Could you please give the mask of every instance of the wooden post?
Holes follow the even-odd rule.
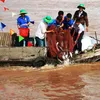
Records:
[[[12,38],[9,33],[9,32],[0,32],[0,47],[11,47],[12,42]]]
[[[97,34],[95,30],[95,37],[98,45],[98,43]]]

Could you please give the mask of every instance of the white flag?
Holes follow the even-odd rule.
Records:
[[[17,14],[13,12],[12,13],[12,17],[16,16]]]

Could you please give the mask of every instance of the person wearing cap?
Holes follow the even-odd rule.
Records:
[[[46,34],[44,33],[53,32],[53,30],[47,31],[48,24],[52,23],[53,22],[53,18],[52,20],[51,16],[45,16],[39,24],[37,30],[35,34],[36,46],[43,47],[46,45],[45,40],[45,39]]]
[[[27,14],[27,11],[25,9],[21,9],[20,11],[20,15],[17,19],[17,27],[20,28],[28,28],[30,24],[30,20],[29,16],[25,15]]]
[[[24,28],[29,30],[30,21],[30,19],[28,15],[27,14],[26,16],[27,12],[25,9],[21,9],[20,12],[20,14],[18,15],[20,15],[17,19],[17,26],[19,30],[19,31]],[[21,41],[20,44],[20,46],[27,46],[29,35],[29,31],[28,32],[28,36],[24,37],[23,35],[25,41]],[[20,35],[20,32],[19,33]]]
[[[74,19],[75,21],[80,18],[81,22],[84,26],[85,28],[86,26],[86,30],[88,33],[88,25],[89,27],[88,17],[87,13],[83,10],[85,10],[85,8],[84,4],[80,4],[76,7],[80,9],[76,11],[75,12],[73,17],[73,21]]]

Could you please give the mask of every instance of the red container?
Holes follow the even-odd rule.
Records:
[[[29,28],[19,28],[19,35],[23,37],[28,37],[29,33]]]

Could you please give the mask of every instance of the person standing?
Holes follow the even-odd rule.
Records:
[[[53,21],[51,17],[52,16],[45,16],[39,24],[37,30],[35,34],[36,46],[43,47],[47,44],[45,44],[45,39],[46,33],[53,32],[53,30],[51,30],[47,31],[48,24],[52,23]]]
[[[78,50],[80,54],[81,52],[82,54],[82,42],[81,41],[83,37],[85,29],[83,25],[81,23],[80,19],[77,19],[74,24],[73,27],[72,31],[73,30],[75,31],[72,33],[73,39],[75,42],[75,44],[74,51]]]
[[[21,35],[22,37],[24,37],[24,40],[20,42],[20,46],[27,46],[27,43],[28,43],[28,38],[29,38],[29,25],[30,25],[30,17],[28,15],[26,15],[27,14],[27,11],[25,9],[22,9],[20,10],[20,16],[17,18],[17,26],[19,30],[19,35]],[[24,31],[22,32],[22,31]],[[25,32],[23,33],[23,32]]]
[[[85,25],[83,26],[86,27],[86,31],[88,32],[88,25],[89,27],[88,17],[87,13],[83,10],[85,10],[85,8],[84,4],[78,4],[80,5],[76,7],[80,9],[76,11],[75,12],[73,17],[73,21],[74,19],[75,21],[80,18],[80,19],[81,24]]]

